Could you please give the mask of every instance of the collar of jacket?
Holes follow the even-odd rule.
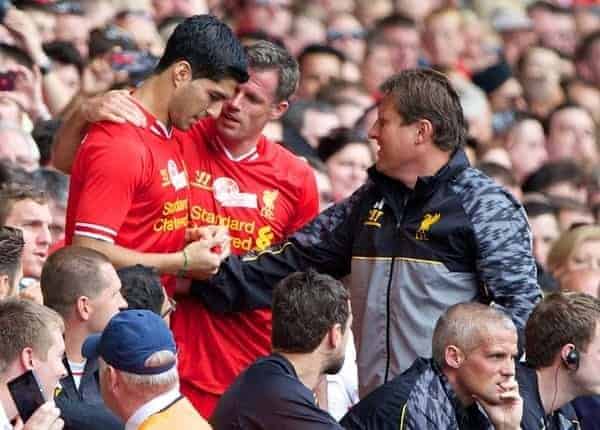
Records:
[[[433,176],[428,176],[418,177],[413,191],[400,181],[392,178],[376,170],[376,166],[372,166],[368,171],[369,177],[376,185],[382,189],[384,195],[388,195],[397,196],[398,192],[411,194],[418,199],[425,199],[431,195],[439,185],[448,181],[470,166],[470,164],[463,149],[458,148],[451,156],[448,162]]]
[[[486,429],[491,427],[488,420],[481,412],[476,402],[467,407],[465,407],[459,399],[456,393],[452,387],[448,379],[442,371],[432,359],[431,361],[431,366],[438,375],[442,386],[455,411],[457,423],[459,429]]]

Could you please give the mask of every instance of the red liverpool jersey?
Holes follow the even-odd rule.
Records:
[[[318,195],[313,172],[308,164],[281,146],[261,137],[255,151],[235,161],[217,140],[214,120],[206,119],[197,124],[187,136],[193,141],[181,141],[190,179],[191,197],[191,222],[197,225],[218,224],[228,226],[232,240],[232,253],[243,254],[252,250],[261,250],[282,240],[314,217],[318,211]],[[179,349],[179,368],[184,387],[192,386],[202,391],[218,395],[222,394],[240,372],[257,358],[270,353],[271,310],[262,310],[223,316],[211,313],[196,300],[186,300],[179,304],[171,323]]]
[[[66,244],[71,244],[75,234],[114,243],[123,247],[143,252],[169,253],[181,250],[184,244],[185,229],[189,220],[189,186],[178,143],[170,134],[153,116],[146,112],[148,127],[140,128],[132,125],[103,122],[92,125],[78,150],[72,171],[66,222]]]

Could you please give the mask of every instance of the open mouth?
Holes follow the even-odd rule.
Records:
[[[222,117],[229,122],[240,123],[240,121],[234,116],[226,112],[223,112]]]

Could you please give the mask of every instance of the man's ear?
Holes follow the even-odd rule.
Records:
[[[80,296],[77,300],[75,308],[77,315],[80,319],[84,321],[88,321],[91,317],[92,309],[92,304],[87,296]]]
[[[453,345],[448,345],[445,349],[445,363],[448,367],[456,369],[460,368],[465,358],[461,350],[457,346]]]
[[[190,63],[184,60],[180,60],[170,66],[171,70],[173,83],[176,88],[192,80],[192,69]]]
[[[20,358],[21,360],[21,364],[22,366],[25,371],[29,370],[33,370],[34,366],[33,361],[33,349],[30,347],[25,347],[21,352]]]
[[[281,101],[275,105],[273,107],[271,111],[270,120],[276,120],[282,117],[288,109],[289,107],[289,102],[286,100],[282,101]]]
[[[426,119],[421,119],[417,121],[417,133],[416,144],[419,144],[429,142],[433,140],[433,135],[434,131],[432,123]]]
[[[336,323],[329,329],[327,333],[328,341],[328,346],[332,349],[336,349],[341,343],[343,339],[342,327],[340,323]]]

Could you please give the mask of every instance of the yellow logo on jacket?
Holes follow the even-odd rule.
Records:
[[[429,213],[425,214],[415,235],[415,239],[423,241],[429,240],[428,233],[433,225],[437,223],[441,219],[441,215],[439,212],[434,214]]]
[[[372,208],[368,211],[367,220],[365,220],[363,224],[369,226],[373,226],[379,228],[381,227],[380,218],[384,213],[383,209],[384,201],[383,199],[374,204]]]

